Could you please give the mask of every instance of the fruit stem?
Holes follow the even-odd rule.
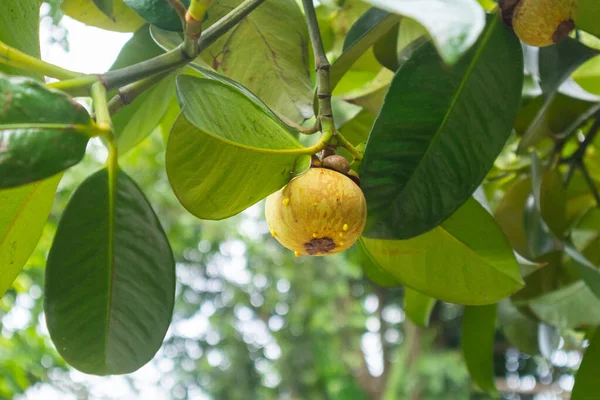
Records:
[[[340,145],[346,149],[353,157],[354,159],[359,161],[362,160],[363,156],[362,152],[359,150],[348,141],[341,133],[337,132],[336,131],[335,135],[338,145]]]
[[[184,36],[183,49],[187,56],[192,59],[198,57],[199,50],[198,39],[200,38],[202,31],[202,24],[208,8],[212,2],[212,0],[191,0],[190,5],[185,15],[185,23]]]
[[[82,74],[62,68],[58,66],[48,63],[24,53],[7,45],[0,41],[0,63],[13,67],[40,74],[49,77],[60,79],[71,79],[81,76]]]

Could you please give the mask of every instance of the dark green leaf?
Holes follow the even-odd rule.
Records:
[[[565,248],[565,252],[570,256],[574,263],[580,276],[593,293],[600,299],[600,270],[589,262],[578,250],[568,244]]]
[[[112,16],[110,17],[104,13],[94,4],[96,0],[63,0],[61,7],[65,14],[74,19],[87,25],[97,27],[102,29],[120,32],[134,32],[140,28],[144,23],[143,19],[141,18],[121,0],[112,0]]]
[[[386,97],[384,105],[372,129],[365,153],[361,178],[369,209],[366,236],[376,238],[407,239],[426,232],[442,222],[467,200],[481,182],[503,147],[512,129],[520,98],[522,82],[522,52],[518,41],[496,16],[491,16],[488,27],[476,45],[450,70],[441,62],[433,46],[427,43],[418,48],[397,72]]]
[[[183,31],[182,22],[174,8],[165,0],[123,0],[125,4],[133,10],[148,23],[170,31]],[[190,0],[182,0],[182,2],[187,8],[190,4]]]
[[[377,42],[373,45],[373,51],[376,58],[382,65],[392,71],[396,71],[399,66],[398,49],[399,23],[391,29]]]
[[[108,170],[100,170],[81,184],[72,197],[61,218],[46,266],[45,301],[46,320],[51,337],[58,351],[71,366],[83,372],[98,375],[131,373],[141,367],[152,358],[161,345],[171,319],[174,304],[175,286],[175,264],[167,238],[152,208],[136,184],[122,171],[117,172],[116,182],[109,182]],[[108,190],[113,183],[115,190]]]
[[[585,352],[580,366],[575,376],[575,384],[571,396],[571,400],[594,400],[598,398],[598,371],[600,367],[600,328],[597,328],[593,336],[590,341],[589,345]]]
[[[120,156],[124,154],[151,134],[158,125],[167,111],[170,103],[175,97],[175,74],[172,74],[139,96],[130,104],[116,113],[113,117],[113,124]],[[162,49],[157,46],[150,35],[148,25],[143,25],[124,46],[110,70],[123,68],[149,59],[163,53]]]
[[[180,202],[193,214],[204,219],[222,219],[236,214],[282,187],[297,173],[303,172],[310,165],[310,156],[300,154],[287,154],[286,150],[299,151],[303,148],[296,138],[271,115],[264,111],[266,106],[255,102],[235,87],[218,81],[187,76],[180,76],[177,81],[179,101],[183,109],[173,128],[167,145],[166,166],[171,185]]]
[[[2,118],[0,124],[0,188],[13,187],[44,179],[60,172],[76,164],[83,158],[89,137],[84,134],[76,132],[76,126],[89,127],[92,121],[84,107],[63,93],[49,89],[40,83],[29,78],[9,77],[0,74],[0,114]]]
[[[107,17],[112,18],[113,18],[113,0],[93,0],[93,2]]]
[[[333,89],[345,74],[359,58],[363,54],[398,23],[400,17],[396,15],[385,12],[375,8],[371,8],[355,23],[349,32],[344,43],[344,52],[332,65],[330,71],[331,87]]]
[[[475,199],[469,199],[459,210],[438,227],[427,233],[409,240],[388,240],[370,239],[363,236],[361,242],[372,259],[385,271],[402,284],[429,296],[448,302],[476,305],[493,303],[519,290],[522,286],[519,268],[510,245],[491,215]]]
[[[61,176],[59,175],[49,179],[16,188],[0,190],[0,298],[11,285],[35,248],[45,225],[54,200],[54,195]]]
[[[497,309],[497,304],[492,304],[485,306],[466,306],[463,314],[461,346],[466,364],[471,377],[480,389],[487,391],[495,391],[494,374],[494,341],[496,328],[495,328]]]
[[[408,318],[415,324],[422,327],[427,327],[429,324],[430,317],[436,302],[436,299],[425,295],[421,293],[406,287],[404,293],[404,310]]]
[[[452,1],[436,0],[428,1],[425,6],[421,0],[366,0],[369,4],[384,10],[414,19],[426,28],[442,58],[449,64],[454,64],[475,42],[483,30],[486,22],[483,8],[474,0],[456,0]]]
[[[543,47],[539,49],[539,67],[540,85],[544,93],[549,94],[557,91],[559,86],[566,80],[577,67],[598,53],[598,51],[586,46],[575,39],[567,38],[551,46]]]

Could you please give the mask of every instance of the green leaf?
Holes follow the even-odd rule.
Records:
[[[543,47],[539,49],[538,61],[539,67],[540,86],[543,92],[549,94],[558,90],[559,86],[566,80],[577,67],[598,53],[599,51],[586,46],[575,39],[567,38],[551,46]]]
[[[571,258],[574,262],[574,264],[580,276],[593,293],[600,299],[600,270],[589,262],[583,254],[573,247],[569,245],[565,245],[565,251]]]
[[[345,138],[351,142],[354,146],[367,141],[369,133],[375,120],[375,115],[365,110],[362,110],[353,118],[341,126],[339,130]]]
[[[486,22],[483,8],[474,0],[457,0],[453,1],[435,0],[405,0],[401,1],[393,0],[366,0],[369,4],[384,10],[414,19],[426,28],[434,43],[439,53],[447,64],[455,64],[463,53],[467,52],[476,41],[483,30]]]
[[[83,372],[98,375],[131,373],[149,361],[160,347],[171,320],[175,291],[175,264],[167,238],[152,208],[136,184],[122,171],[117,172],[114,190],[109,190],[109,178],[107,170],[103,169],[86,179],[72,196],[61,218],[46,266],[45,301],[44,307],[50,335],[59,353],[73,367]]]
[[[600,367],[600,328],[597,328],[593,336],[590,341],[589,345],[585,352],[580,366],[575,376],[575,382],[571,396],[571,400],[594,400],[598,398],[598,370]]]
[[[396,71],[399,67],[398,46],[399,30],[400,24],[397,24],[389,31],[377,42],[373,45],[373,52],[377,60],[385,67],[392,71]]]
[[[572,77],[576,83],[580,85],[585,90],[596,95],[600,95],[600,56],[595,56],[581,65],[573,72]]]
[[[421,293],[406,287],[404,293],[404,310],[408,318],[416,325],[422,327],[427,327],[429,324],[430,317],[436,302],[436,299],[425,295]]]
[[[364,157],[361,179],[368,206],[368,218],[366,236],[376,238],[405,239],[424,233],[440,224],[468,199],[489,171],[511,132],[520,99],[522,82],[522,52],[519,42],[496,16],[491,16],[485,32],[475,46],[450,70],[441,62],[433,46],[427,43],[418,48],[396,73],[380,113],[371,132]]]
[[[527,354],[534,355],[539,354],[538,333],[538,323],[522,314],[511,302],[508,298],[498,302],[498,321],[507,340],[521,351]]]
[[[461,345],[467,368],[473,380],[479,388],[485,391],[495,391],[494,374],[494,341],[496,328],[495,328],[497,309],[497,304],[482,306],[469,306],[465,307],[463,316]]]
[[[541,320],[551,325],[561,328],[570,329],[595,326],[600,324],[600,301],[583,281],[579,281],[561,288],[547,293],[531,300],[527,303],[532,312]]]
[[[3,0],[0,4],[0,41],[29,55],[40,58],[39,32],[39,0]],[[0,62],[0,73],[4,72],[11,75],[27,75],[41,80],[40,76],[7,66]]]
[[[518,153],[523,153],[536,144],[545,137],[543,126],[547,121],[551,106],[559,93],[559,89],[575,69],[580,65],[595,55],[597,51],[586,46],[574,39],[568,38],[552,46],[550,46],[539,49],[539,54],[538,59],[540,84],[545,96],[542,104],[535,117],[525,132],[517,150]],[[569,119],[568,124],[572,123]]]
[[[130,104],[122,109],[113,116],[113,124],[120,156],[124,154],[151,134],[159,124],[165,114],[171,102],[175,97],[175,73],[161,81],[138,97]],[[163,53],[162,49],[155,44],[150,34],[148,25],[143,25],[123,47],[111,70],[123,68],[149,59]]]
[[[357,258],[356,262],[360,265],[367,278],[378,285],[384,287],[396,287],[401,285],[392,275],[387,272],[376,263],[371,258],[365,249],[363,243],[359,240],[358,244],[354,247],[356,250]]]
[[[237,214],[285,185],[295,174],[303,172],[310,165],[310,155],[296,154],[304,149],[295,137],[271,115],[264,111],[265,106],[254,101],[237,88],[218,81],[181,75],[177,80],[178,96],[183,109],[172,130],[167,145],[166,166],[171,186],[182,205],[197,217],[205,219],[222,219]]]
[[[6,292],[35,248],[44,228],[54,200],[54,195],[61,176],[59,175],[49,179],[12,189],[0,190],[0,297]]]
[[[113,0],[112,5],[112,17],[109,17],[105,14],[94,4],[94,0],[62,0],[61,8],[65,14],[74,19],[87,25],[97,27],[102,29],[120,32],[134,32],[140,28],[144,23],[143,19],[141,18],[121,0]]]
[[[404,285],[434,298],[449,302],[474,305],[491,304],[515,292],[523,286],[518,265],[510,245],[491,215],[475,199],[469,199],[461,208],[437,228],[425,234],[409,240],[381,240],[362,237],[361,241],[371,258],[383,269]]]
[[[232,30],[220,38],[201,54],[204,60],[218,72],[242,84],[255,94],[273,110],[296,122],[300,122],[313,116],[312,103],[313,92],[308,65],[308,32],[303,15],[295,0],[280,0],[258,7]],[[212,24],[241,3],[241,0],[217,0],[208,10],[208,19],[204,27]]]
[[[583,30],[596,36],[596,37],[600,37],[600,26],[597,21],[600,20],[600,8],[597,0],[578,0],[577,5],[577,12],[575,18],[575,24],[577,28]]]
[[[529,258],[530,255],[527,238],[524,227],[524,211],[526,202],[531,192],[531,178],[525,178],[509,186],[501,200],[495,212],[496,220],[507,237],[512,247],[520,254]]]
[[[375,8],[371,8],[357,20],[348,33],[345,40],[342,54],[332,65],[330,71],[331,88],[333,89],[345,74],[359,58],[363,54],[398,23],[400,17]]]
[[[113,16],[113,0],[93,0],[93,2],[107,17],[112,18]]]
[[[182,22],[174,8],[165,0],[123,0],[126,5],[128,6],[147,22],[160,28],[171,31],[183,31]],[[182,0],[182,2],[186,8],[190,6],[190,0]]]
[[[0,74],[0,115],[2,119],[0,123],[0,182],[0,188],[13,187],[29,183],[52,176],[76,164],[83,158],[89,137],[76,131],[76,126],[87,127],[91,126],[91,119],[84,107],[62,92],[49,89],[40,83],[29,78],[9,77]]]

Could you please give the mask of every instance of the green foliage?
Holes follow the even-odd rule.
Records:
[[[39,2],[36,0],[6,0],[2,6],[2,13],[0,13],[0,41],[6,44],[35,57],[40,57],[39,30]],[[0,72],[11,74],[23,74],[23,72],[0,63]],[[25,72],[26,75],[39,79],[39,75]]]
[[[368,219],[366,235],[373,238],[406,239],[425,233],[441,223],[468,199],[480,183],[498,155],[510,133],[520,99],[522,69],[520,45],[497,17],[492,16],[484,34],[479,41],[451,71],[440,62],[434,47],[428,43],[418,47],[398,71],[390,87],[382,110],[371,131],[362,166],[362,182],[368,206]],[[423,95],[424,86],[430,94]]]
[[[436,303],[436,299],[424,295],[407,287],[404,293],[404,309],[408,318],[409,318],[417,325],[423,327],[428,327],[431,315],[431,314]]]
[[[122,109],[113,116],[113,125],[117,139],[118,150],[121,156],[150,135],[165,115],[170,104],[175,98],[175,76],[168,76],[137,98],[126,107]],[[164,53],[151,38],[148,25],[143,25],[124,46],[112,67],[111,70],[127,67]]]
[[[44,305],[49,332],[60,354],[72,365],[83,372],[100,375],[129,373],[135,371],[150,360],[161,345],[171,320],[175,291],[175,265],[168,241],[150,205],[135,183],[122,171],[115,177],[103,169],[91,176],[81,184],[69,202],[61,218],[46,266],[45,299]]]
[[[183,112],[176,121],[168,141],[166,160],[166,167],[172,187],[181,202],[192,214],[205,219],[223,219],[236,214],[284,186],[294,175],[302,172],[309,166],[310,157],[299,152],[303,147],[280,122],[264,111],[265,106],[256,103],[235,88],[217,81],[183,76],[178,78],[178,93]]]
[[[54,175],[78,163],[83,158],[89,137],[74,130],[76,126],[91,127],[91,119],[85,108],[65,94],[47,89],[43,84],[29,78],[11,78],[0,74],[0,108],[2,112],[2,119],[0,123],[0,143],[4,144],[0,149],[0,188],[13,187],[37,181]]]
[[[434,298],[455,303],[476,305],[494,303],[520,289],[523,285],[517,263],[508,242],[491,216],[475,200],[470,199],[453,215],[433,230],[425,234],[409,240],[381,240],[362,237],[362,243],[371,258],[400,283]]]

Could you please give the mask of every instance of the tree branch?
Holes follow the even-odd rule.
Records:
[[[117,94],[109,101],[108,106],[110,114],[114,115],[124,107],[130,104],[141,94],[154,86],[171,73],[169,72],[164,72],[159,74],[146,78],[123,87],[119,89]]]
[[[108,90],[118,88],[159,73],[170,71],[189,64],[198,54],[208,47],[224,34],[236,25],[251,12],[264,2],[264,0],[245,0],[245,1],[221,19],[203,32],[198,43],[198,48],[191,56],[186,53],[185,43],[183,43],[176,48],[166,53],[134,65],[102,74],[100,78],[104,85]]]

